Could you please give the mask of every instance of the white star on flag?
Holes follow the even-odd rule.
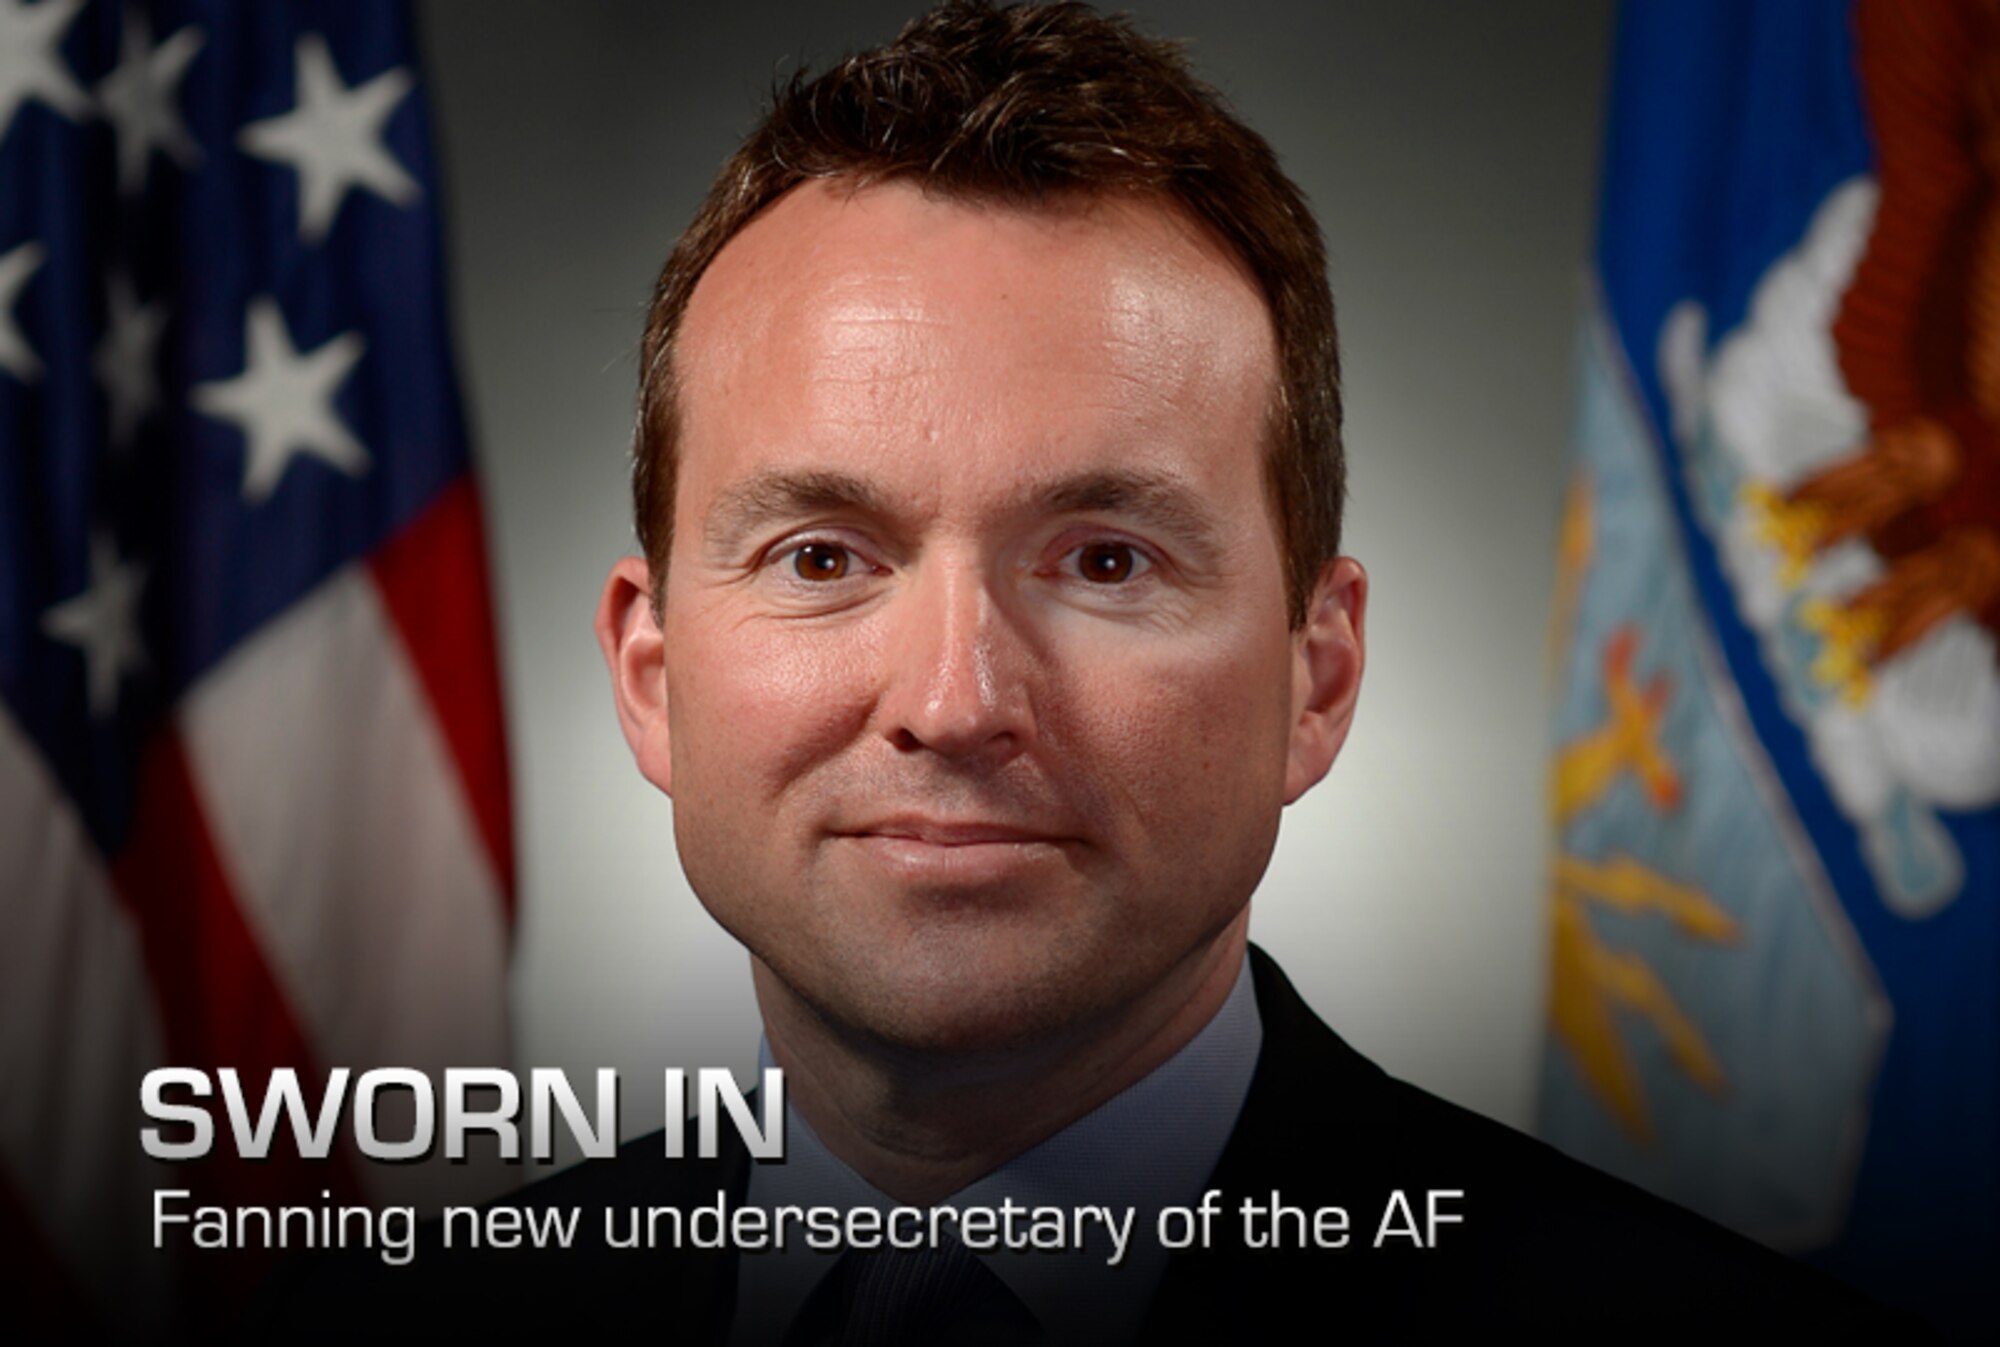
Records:
[[[239,134],[239,144],[247,154],[292,164],[300,176],[300,234],[309,244],[323,240],[350,187],[364,187],[396,205],[406,205],[417,199],[421,190],[379,139],[389,117],[414,84],[408,69],[395,67],[352,89],[344,85],[324,42],[316,33],[301,36],[296,47],[296,108],[289,114],[249,124]]]
[[[251,302],[246,320],[246,370],[234,379],[198,385],[191,390],[192,405],[205,414],[237,423],[246,437],[246,459],[242,487],[244,499],[253,506],[268,498],[297,454],[309,454],[353,477],[368,471],[372,459],[334,412],[332,398],[365,349],[364,339],[356,332],[345,333],[304,354],[293,345],[277,302],[266,296]]]
[[[46,251],[41,242],[29,240],[0,256],[0,367],[24,383],[36,379],[42,370],[41,362],[14,321],[13,308],[20,291],[45,259]]]
[[[47,0],[34,6],[15,0],[0,0],[0,141],[4,140],[16,112],[27,99],[37,98],[73,121],[88,113],[89,103],[56,50],[67,28],[82,7],[85,0]]]
[[[80,648],[86,663],[88,703],[93,718],[104,719],[115,711],[122,674],[144,668],[146,662],[137,627],[137,606],[147,578],[143,567],[119,560],[114,540],[102,530],[93,530],[89,542],[90,582],[85,590],[45,611],[41,625],[47,637]]]
[[[93,355],[93,369],[110,403],[110,434],[113,445],[124,446],[160,401],[155,367],[158,345],[166,320],[165,306],[158,302],[140,305],[129,277],[119,272],[108,279],[108,326]]]
[[[198,28],[185,26],[155,48],[151,46],[149,22],[142,11],[127,9],[118,66],[96,86],[99,101],[116,134],[119,187],[127,195],[143,190],[153,148],[163,149],[184,168],[199,160],[199,148],[188,132],[176,106],[177,86],[206,39]]]

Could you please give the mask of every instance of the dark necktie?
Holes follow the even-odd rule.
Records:
[[[787,1347],[967,1347],[973,1344],[1024,1344],[1042,1341],[1037,1324],[1001,1280],[955,1239],[935,1248],[847,1252],[805,1304],[786,1339]]]

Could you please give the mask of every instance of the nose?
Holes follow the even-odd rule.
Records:
[[[939,562],[908,580],[888,646],[885,688],[879,712],[885,735],[903,752],[928,751],[953,760],[998,766],[1020,754],[1033,740],[1035,724],[1031,683],[1034,658],[1018,615],[1010,613],[977,566]]]

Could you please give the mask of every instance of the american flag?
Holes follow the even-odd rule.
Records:
[[[289,1065],[316,1083],[332,1065],[508,1065],[502,990],[514,892],[506,766],[480,514],[447,337],[434,166],[407,13],[390,1],[0,0],[0,918],[0,1257],[15,1282],[0,1318],[75,1313],[117,1332],[169,1320],[203,1278],[194,1256],[152,1251],[151,1192],[178,1185],[219,1204],[296,1199],[409,1200],[410,1170],[353,1163],[214,1164],[180,1172],[146,1158],[139,1147],[138,1083],[151,1066],[236,1067],[249,1078]]]

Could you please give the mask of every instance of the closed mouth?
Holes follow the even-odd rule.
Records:
[[[1008,824],[973,820],[940,820],[924,818],[902,817],[877,823],[843,833],[848,836],[882,838],[942,847],[1045,843],[1056,844],[1070,839],[1060,834]]]

